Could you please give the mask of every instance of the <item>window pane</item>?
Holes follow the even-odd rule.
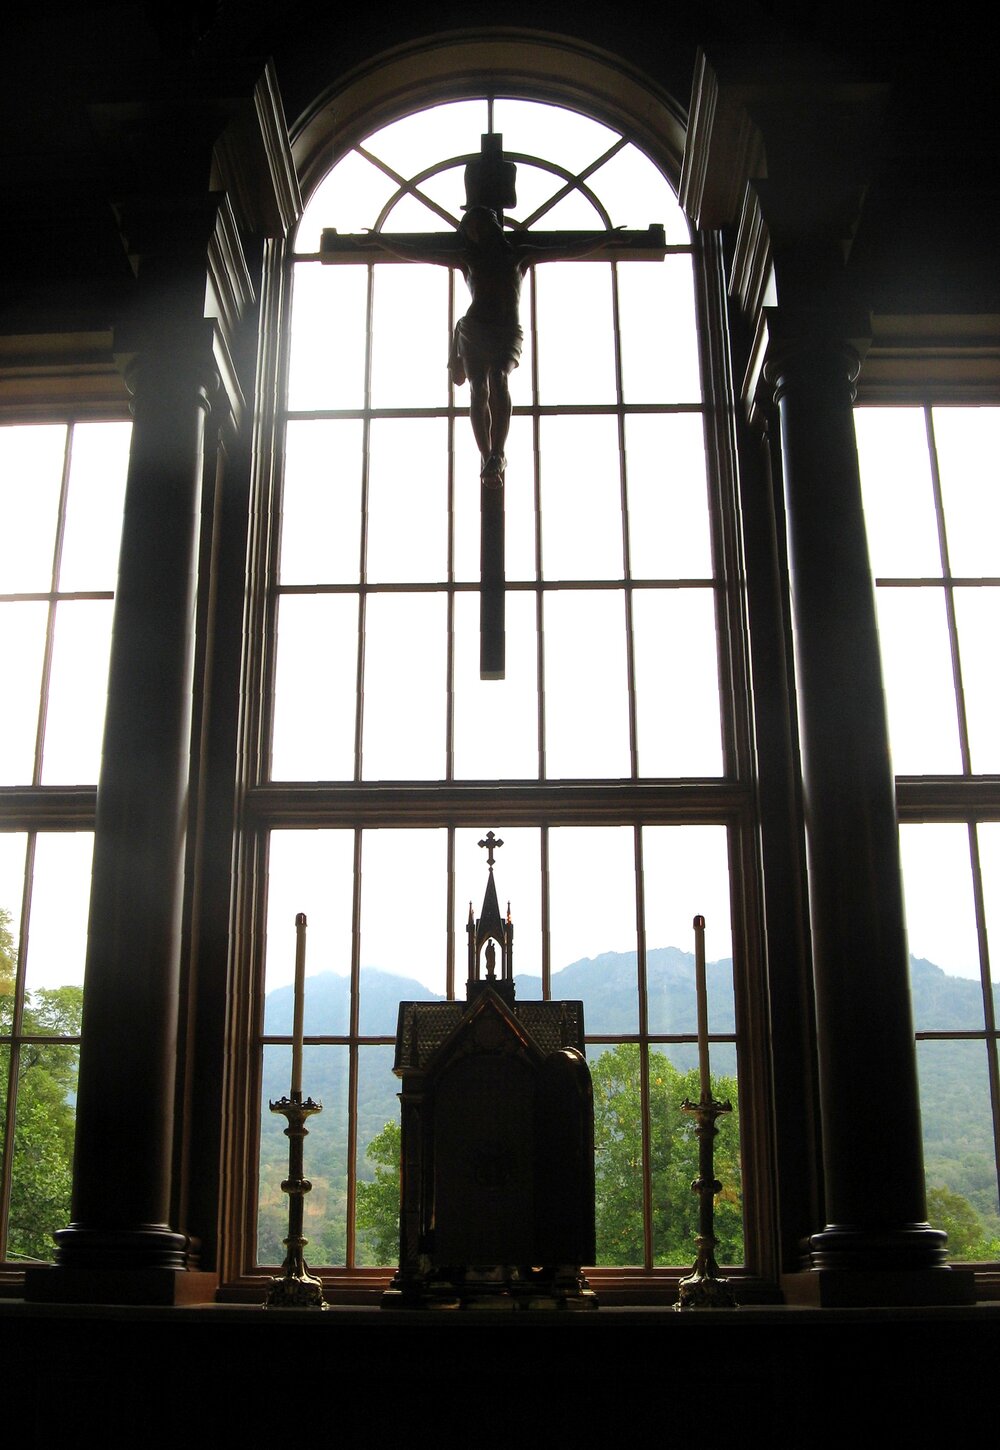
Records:
[[[880,589],[877,594],[878,624],[893,764],[896,774],[957,773],[962,769],[951,659],[944,599],[940,589]]]
[[[996,1248],[975,1251],[983,1239],[1000,1237],[997,1209],[996,1171],[985,1044],[981,1042],[923,1041],[916,1043],[929,1215],[936,1226],[947,1223],[949,1231],[948,1252],[953,1259],[995,1257]]]
[[[677,1064],[681,1048],[649,1049],[653,1219],[653,1256],[655,1265],[687,1265],[696,1259],[701,1197],[690,1186],[699,1176],[699,1148],[694,1115],[683,1112],[682,1103],[700,1100],[699,1067]],[[713,1203],[713,1227],[716,1238],[715,1257],[720,1265],[740,1265],[744,1258],[740,1144],[737,1084],[734,1067],[714,1061],[710,1080],[714,1098],[731,1104],[732,1112],[717,1117],[713,1164],[715,1176],[722,1186]]]
[[[303,1054],[303,1094],[322,1104],[322,1112],[308,1118],[308,1176],[313,1187],[304,1199],[304,1233],[309,1242],[305,1252],[309,1266],[344,1264],[346,1256],[346,1155],[348,1112],[348,1048],[328,1045],[306,1047]],[[283,1262],[285,1251],[282,1241],[288,1234],[288,1197],[280,1188],[288,1173],[288,1140],[283,1133],[288,1119],[269,1110],[269,1104],[288,1096],[291,1067],[291,1047],[268,1045],[263,1050],[258,1202],[258,1263],[275,1267]]]
[[[362,840],[360,966],[418,981],[436,997],[445,997],[447,981],[447,833],[444,829],[412,830],[365,830]],[[395,1033],[395,1017],[385,1031]]]
[[[618,591],[565,590],[546,594],[544,605],[546,774],[550,777],[630,776],[628,697],[625,642],[624,596]]]
[[[7,707],[0,712],[0,785],[29,784],[33,777],[45,640],[49,609],[44,602],[7,602],[0,605],[0,629],[3,639],[5,686],[8,699]]]
[[[697,915],[705,916],[706,975],[710,1033],[732,1033],[735,1029],[735,1009],[733,993],[727,830],[721,826],[646,826],[642,830],[649,1030],[657,1034],[697,1032],[694,966],[693,918]]]
[[[348,780],[354,778],[354,759],[359,601],[353,596],[328,595],[308,596],[282,596],[278,611],[277,648],[271,776],[277,780]]]
[[[371,453],[369,469],[367,575],[370,582],[445,580],[447,573],[447,497],[448,471],[447,428],[445,419],[377,419],[371,425]]]
[[[105,423],[79,423],[74,426],[64,533],[58,584],[62,591],[89,590],[114,590],[117,578],[121,523],[132,426],[126,422]]]
[[[7,1259],[51,1261],[55,1252],[53,1232],[69,1223],[79,1049],[76,1045],[23,1046],[19,1064],[7,1245]]]
[[[289,422],[286,432],[282,508],[280,578],[284,584],[349,583],[359,579],[361,516],[362,430],[361,420],[314,420]]]
[[[993,983],[1000,983],[1000,822],[980,822],[977,827],[987,936],[989,945],[991,975]],[[1000,995],[994,986],[995,1010],[1000,1009]]]
[[[454,774],[456,779],[537,779],[539,770],[536,603],[534,594],[508,591],[505,606],[506,678],[502,681],[481,681],[479,671],[480,629],[478,594],[462,593],[455,598]]]
[[[54,617],[54,636],[41,777],[44,784],[71,784],[98,781],[106,704],[113,607],[110,600],[63,601],[56,605]]]
[[[900,841],[909,949],[913,958],[912,983],[915,1025],[918,1030],[974,1030],[983,1028],[983,1006],[980,982],[980,966],[967,825],[956,823],[901,825]]]
[[[1000,477],[998,473],[1000,454],[1000,408],[939,408],[933,410],[934,433],[947,532],[950,569],[955,576],[994,576],[1000,574]]]
[[[358,1056],[358,1123],[356,1169],[358,1184],[358,1199],[356,1233],[356,1263],[363,1265],[396,1265],[399,1260],[399,1104],[396,1094],[400,1085],[393,1073],[394,1048],[390,1046],[360,1048]]]
[[[429,231],[451,231],[460,219],[465,205],[466,193],[464,177],[465,163],[447,167],[424,178],[419,187],[420,195],[427,198],[443,210],[452,220],[450,221],[430,207],[422,206],[422,220],[414,230]],[[404,202],[393,207],[383,227],[385,231],[411,229],[404,225],[404,205],[409,198],[405,198]]]
[[[496,852],[494,876],[500,912],[505,915],[509,903],[514,928],[513,961],[517,1001],[542,999],[542,931],[540,831],[536,828],[511,828],[494,821],[489,825],[504,845]],[[456,997],[464,999],[467,976],[467,924],[470,905],[475,918],[480,916],[488,877],[486,851],[477,844],[483,839],[482,831],[457,828],[455,835],[456,887],[455,891]]]
[[[408,263],[376,266],[374,282],[372,368],[372,406],[377,408],[393,406],[443,406],[447,404],[447,364],[450,346],[448,331],[448,273],[445,267]],[[410,472],[419,454],[410,458]]]
[[[47,591],[51,588],[53,557],[67,429],[63,424],[53,425],[0,427],[0,531],[4,544],[1,591],[6,593]]]
[[[625,430],[631,573],[633,578],[688,578],[712,576],[703,421],[700,414],[640,414],[626,417]]]
[[[348,1002],[352,947],[354,830],[347,829],[273,831],[270,835],[265,985],[266,993],[265,1035],[276,1035],[291,1031],[296,940],[296,916],[301,912],[307,916],[304,1004],[304,1033],[308,1036],[347,1033],[349,1026]]]
[[[540,421],[542,538],[543,575],[548,580],[597,578],[618,579],[623,577],[623,525],[621,499],[621,461],[616,418],[610,416],[589,417],[546,417]]]
[[[571,171],[579,172],[606,151],[618,138],[618,134],[592,118],[562,107],[533,101],[498,98],[494,108],[494,123],[496,130],[502,133],[505,151],[556,157]]]
[[[645,1258],[643,1223],[643,1172],[640,1061],[641,1048],[634,1042],[610,1047],[590,1047],[588,1051],[594,1094],[595,1168],[595,1210],[598,1265],[643,1265]]]
[[[314,191],[304,211],[296,236],[296,250],[305,253],[318,252],[321,232],[325,228],[333,228],[344,234],[355,234],[374,226],[381,209],[397,188],[397,183],[379,168],[353,150],[336,164]],[[343,269],[330,267],[328,271],[339,271]]]
[[[718,671],[713,593],[706,590],[635,590],[632,600],[635,642],[636,703],[639,772],[644,776],[714,776],[722,773]]]
[[[6,832],[0,832],[0,911],[8,915],[7,925],[11,938],[9,950],[16,956],[19,936],[26,860],[27,836],[24,832]]]
[[[421,187],[419,195],[402,194],[387,214],[383,230],[387,232],[447,232],[453,230],[453,224],[439,213],[431,203],[430,192]]]
[[[35,845],[28,943],[25,961],[26,986],[39,1004],[38,993],[69,987],[82,989],[86,954],[93,843],[91,832],[47,832],[38,834]],[[60,1026],[56,1016],[44,1030],[56,1032],[77,1030]]]
[[[583,999],[585,1029],[589,1035],[634,1032],[638,1026],[634,833],[630,827],[589,828],[561,827],[549,831],[550,893],[550,929],[553,999]],[[607,969],[594,985],[593,962],[606,954],[623,954],[608,958]]]
[[[597,194],[610,213],[613,225],[623,225],[630,229],[644,229],[652,224],[663,224],[668,244],[688,244],[690,240],[687,222],[670,185],[655,165],[634,145],[628,144],[587,178],[588,184]]]
[[[365,642],[364,708],[362,773],[365,780],[443,778],[445,759],[446,655],[446,606],[444,596],[432,594],[370,595],[367,602]]]
[[[571,403],[615,403],[617,396],[610,273],[606,264],[586,262],[548,263],[534,269],[537,305],[539,398],[542,404]]]
[[[518,162],[516,216],[519,221],[526,222],[531,218],[530,232],[569,230],[595,231],[604,229],[603,217],[592,201],[577,188],[566,190],[566,182],[561,174],[546,167],[530,165]]]
[[[505,576],[508,581],[535,580],[535,460],[531,418],[514,416],[506,445],[507,468],[504,481],[504,532]],[[455,475],[454,497],[455,557],[455,578],[461,582],[479,581],[481,569],[481,518],[480,457],[467,417],[456,420],[454,436]]]
[[[448,102],[419,111],[391,123],[372,133],[365,141],[365,148],[403,176],[409,177],[434,159],[479,152],[481,134],[488,129],[487,107],[483,99]]]
[[[698,403],[701,398],[691,257],[682,253],[666,257],[661,263],[637,262],[617,263],[621,337],[623,394],[628,402]]]
[[[875,577],[938,577],[942,573],[924,414],[921,408],[859,408],[854,415],[869,553]]]
[[[980,774],[1000,772],[1000,676],[997,669],[997,642],[1000,637],[1000,590],[985,586],[975,588],[955,588],[955,605],[972,772]]]
[[[288,406],[296,411],[323,408],[360,408],[364,403],[364,367],[367,309],[367,268],[359,266],[339,266],[300,262],[294,269],[292,318],[288,392]]]

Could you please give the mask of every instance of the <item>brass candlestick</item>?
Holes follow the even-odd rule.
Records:
[[[269,1103],[270,1110],[287,1117],[288,1125],[284,1131],[289,1140],[289,1164],[288,1177],[280,1186],[289,1198],[289,1229],[284,1242],[286,1253],[281,1276],[272,1278],[265,1295],[264,1307],[326,1308],[321,1281],[309,1273],[302,1253],[308,1240],[303,1236],[303,1196],[311,1190],[312,1185],[303,1175],[303,1141],[309,1130],[305,1127],[306,1118],[322,1111],[322,1106],[308,1097],[303,1103],[300,1091],[293,1091],[290,1097]]]
[[[714,1140],[717,1134],[716,1120],[721,1114],[731,1112],[731,1103],[713,1100],[710,1091],[703,1091],[700,1102],[696,1105],[687,1100],[682,1103],[682,1110],[695,1115],[697,1121],[695,1130],[699,1143],[699,1176],[692,1184],[692,1190],[699,1195],[699,1232],[696,1237],[697,1255],[691,1274],[679,1280],[677,1310],[689,1308],[738,1308],[734,1292],[728,1280],[720,1275],[714,1255],[717,1240],[714,1233],[714,1197],[723,1185],[714,1176]]]

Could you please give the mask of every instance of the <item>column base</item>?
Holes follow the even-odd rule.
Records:
[[[903,1272],[947,1268],[947,1235],[924,1222],[911,1222],[888,1226],[842,1223],[829,1224],[808,1240],[808,1263],[813,1270],[857,1271],[862,1273],[898,1271]]]
[[[190,1270],[198,1267],[198,1242],[162,1223],[143,1223],[133,1227],[89,1228],[84,1224],[72,1223],[67,1227],[56,1231],[54,1235],[57,1248],[56,1261],[59,1267],[133,1271],[143,1269],[172,1270]]]
[[[829,1308],[849,1308],[944,1306],[975,1304],[975,1277],[971,1270],[945,1266],[940,1268],[917,1270],[887,1270],[815,1269],[781,1276],[780,1282],[787,1305]]]
[[[150,1305],[170,1307],[214,1302],[218,1279],[215,1273],[197,1271],[141,1268],[137,1269],[74,1267],[56,1264],[28,1266],[25,1277],[25,1299],[35,1303]]]

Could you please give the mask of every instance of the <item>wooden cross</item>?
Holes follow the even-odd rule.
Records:
[[[444,265],[461,270],[472,295],[472,305],[456,327],[448,366],[454,384],[470,383],[470,417],[481,456],[481,538],[480,671],[482,680],[505,678],[504,448],[511,411],[507,375],[517,363],[522,345],[518,308],[521,281],[528,268],[542,261],[610,257],[625,253],[633,260],[661,260],[665,253],[664,228],[653,225],[642,231],[613,230],[601,232],[504,230],[504,213],[515,204],[516,163],[504,156],[500,134],[483,135],[480,155],[467,158],[465,215],[453,234],[379,233],[340,236],[334,228],[322,231],[320,255],[322,262],[366,262],[379,255]]]

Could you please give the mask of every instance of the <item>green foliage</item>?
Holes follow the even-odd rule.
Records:
[[[18,1053],[11,1182],[6,1257],[11,1260],[52,1258],[53,1231],[69,1223],[75,1119],[74,1105],[79,1051],[78,1046],[58,1039],[79,1035],[82,1010],[82,988],[71,986],[37,990],[25,998],[20,1035],[50,1038],[45,1042],[22,1042]],[[0,1034],[9,1038],[13,1024],[17,958],[9,912],[0,911]],[[0,1134],[7,1125],[10,1047],[3,1052],[0,1076]]]
[[[1000,1255],[1000,1236],[990,1233],[991,1225],[985,1224],[977,1211],[965,1197],[948,1187],[939,1185],[929,1187],[927,1193],[928,1219],[934,1227],[945,1230],[948,1236],[948,1249],[951,1259],[958,1262],[978,1262],[996,1260]]]
[[[640,1047],[636,1044],[621,1044],[600,1054],[591,1064],[595,1109],[597,1260],[600,1265],[641,1265],[644,1261],[642,1197],[642,1134],[640,1081]],[[652,1243],[654,1264],[679,1266],[694,1262],[700,1197],[690,1187],[698,1175],[698,1142],[694,1131],[695,1119],[680,1106],[686,1100],[697,1102],[700,1093],[697,1068],[682,1073],[662,1052],[649,1050],[650,1153],[652,1200]],[[712,1077],[713,1097],[732,1103],[733,1112],[719,1116],[714,1158],[715,1176],[724,1186],[715,1199],[714,1228],[717,1240],[716,1257],[720,1265],[743,1262],[743,1241],[738,1108],[735,1078]]]
[[[366,1157],[374,1167],[374,1180],[357,1184],[356,1221],[358,1232],[358,1263],[370,1265],[396,1264],[398,1257],[399,1243],[400,1173],[401,1129],[398,1122],[388,1122],[369,1144]]]

